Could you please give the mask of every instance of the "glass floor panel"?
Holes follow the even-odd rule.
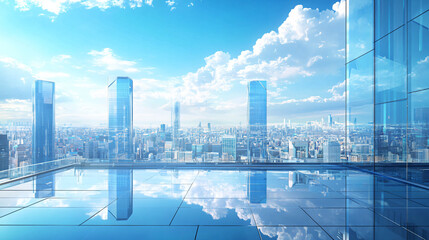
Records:
[[[349,169],[261,170],[161,169],[128,169],[124,168],[98,169],[69,168],[39,175],[8,184],[0,185],[0,235],[3,239],[42,239],[239,239],[429,239],[429,191],[367,173]]]

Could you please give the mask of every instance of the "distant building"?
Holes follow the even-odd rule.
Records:
[[[9,142],[6,134],[0,134],[0,171],[6,170],[9,169]]]
[[[174,150],[178,150],[179,146],[178,140],[179,136],[180,122],[180,103],[181,102],[177,101],[174,103],[173,110],[173,118],[174,116],[173,125],[173,148]]]
[[[329,114],[328,119],[328,124],[331,128],[333,124],[333,120],[331,114]]]
[[[33,163],[42,163],[47,161],[51,161],[55,159],[55,87],[55,83],[41,80],[36,80],[33,89],[33,139],[32,143],[33,157]]]
[[[109,161],[127,160],[134,159],[133,124],[133,81],[127,77],[119,77],[108,86],[109,100]]]
[[[166,125],[165,124],[161,124],[160,127],[160,132],[165,133],[166,127]]]
[[[294,140],[293,141],[289,141],[289,158],[290,160],[295,159],[304,159],[308,158],[309,154],[309,145],[308,141],[304,141]]]
[[[222,137],[222,152],[223,154],[227,154],[233,158],[233,160],[236,160],[236,138],[235,136],[227,135]]]
[[[84,143],[84,150],[83,157],[89,159],[99,158],[98,157],[98,142],[93,140],[91,140],[89,141]]]
[[[340,161],[341,153],[341,149],[340,144],[336,141],[328,141],[323,144],[323,162],[327,163],[338,162]]]
[[[248,83],[248,159],[251,161],[266,161],[268,156],[267,151],[267,82],[265,81],[253,80]]]

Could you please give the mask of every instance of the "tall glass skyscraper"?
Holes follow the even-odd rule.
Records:
[[[248,159],[250,162],[257,161],[266,161],[268,156],[267,155],[267,88],[267,82],[260,80],[253,80],[248,82]]]
[[[54,98],[55,90],[55,83],[41,80],[36,80],[33,89],[33,137],[32,145],[33,155],[33,164],[47,162],[55,159],[55,96]]]
[[[376,172],[413,182],[428,185],[429,171],[423,166],[429,163],[429,0],[347,0],[347,37],[346,70],[347,102],[347,154],[349,163],[358,164]]]
[[[178,145],[179,132],[180,126],[180,103],[179,101],[175,101],[173,108],[173,149],[178,150],[179,146]]]
[[[9,169],[9,142],[7,138],[7,134],[0,134],[0,171]],[[2,177],[1,175],[0,177]]]
[[[108,86],[109,102],[109,161],[128,160],[134,160],[134,148],[133,125],[133,81],[127,77],[118,77]]]

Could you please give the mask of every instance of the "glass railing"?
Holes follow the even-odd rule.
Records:
[[[81,162],[83,158],[77,157],[71,157],[45,162],[36,164],[32,164],[6,170],[0,171],[0,183],[8,182],[8,181],[27,176],[40,173],[46,171],[58,169],[60,168],[77,164]]]

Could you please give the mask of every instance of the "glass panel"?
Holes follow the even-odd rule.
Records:
[[[408,145],[410,157],[409,160],[409,165],[413,166],[419,163],[429,163],[429,90],[425,90],[409,94],[409,117],[408,140]],[[410,180],[414,182],[423,183],[429,180],[429,172],[427,168],[424,169],[420,168],[410,168]]]
[[[429,1],[425,0],[408,0],[408,20],[409,20],[428,10],[429,8]]]
[[[348,62],[373,49],[373,40],[374,42],[373,33],[374,22],[373,1],[371,0],[347,0],[348,5],[347,20],[347,62]]]
[[[405,0],[375,0],[375,34],[376,40],[382,37],[396,29],[405,23]]]
[[[427,43],[429,42],[429,12],[415,19],[408,24],[408,50],[409,62],[408,60],[409,68],[408,70],[409,74],[409,90],[410,92],[427,88],[429,88],[429,47]]]
[[[348,162],[371,162],[373,153],[373,122],[374,84],[373,86],[374,78],[374,63],[374,53],[373,51],[347,64],[347,114],[348,118],[347,125],[347,131],[348,144],[347,148],[348,152]]]
[[[406,168],[405,169],[406,153],[406,148],[405,143],[406,139],[407,109],[407,103],[405,99],[401,101],[393,102],[375,105],[375,135],[374,139],[375,143],[375,171],[383,172],[387,175],[396,177],[405,178]]]
[[[388,102],[406,98],[406,86],[407,76],[406,59],[405,36],[404,27],[403,27],[376,42],[375,46],[376,64],[375,72],[376,80],[376,103]]]

